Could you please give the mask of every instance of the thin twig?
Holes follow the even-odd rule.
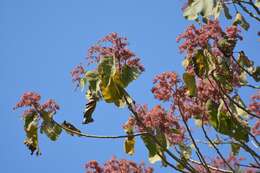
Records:
[[[204,134],[206,138],[211,144],[216,151],[217,153],[229,168],[233,173],[235,173],[235,171],[229,164],[225,159],[219,150],[212,141],[207,134],[205,128],[204,129],[204,124],[203,123],[205,122],[202,122],[202,129]]]
[[[244,11],[245,12],[250,16],[260,22],[260,18],[256,16],[250,11],[242,4],[240,3],[242,2],[236,1],[234,2],[239,5]]]
[[[180,114],[187,130],[190,137],[194,146],[195,146],[196,151],[197,149],[198,157],[201,158],[202,161],[204,166],[209,173],[210,173],[210,171],[204,158],[204,157],[200,151],[199,147],[197,146],[196,142],[193,137],[186,121],[185,120],[182,110],[179,103],[179,99],[177,102],[177,105],[179,109]]]
[[[195,169],[189,164],[185,163],[180,159],[176,156],[170,151],[166,148],[165,148],[164,147],[156,138],[149,130],[145,125],[140,119],[137,113],[134,109],[134,105],[131,104],[126,97],[125,95],[124,97],[125,101],[128,106],[128,108],[130,111],[134,116],[138,123],[142,125],[144,129],[148,132],[148,134],[156,144],[157,144],[161,147],[165,149],[165,151],[167,154],[185,168],[193,173],[197,173],[199,172]],[[135,102],[132,98],[131,101],[132,99],[135,104]],[[161,153],[156,153],[159,154]]]
[[[221,172],[226,173],[232,173],[232,171],[219,168],[214,167],[209,164],[207,164],[210,170],[211,169],[212,170]],[[202,163],[192,159],[189,159],[190,161],[196,164],[201,165],[202,165]]]

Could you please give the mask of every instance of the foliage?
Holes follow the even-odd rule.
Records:
[[[137,56],[127,48],[127,39],[115,33],[110,34],[106,36],[89,49],[87,58],[88,62],[88,71],[81,65],[76,66],[71,73],[73,82],[84,91],[87,101],[84,112],[83,125],[94,122],[93,116],[98,102],[103,101],[111,103],[120,108],[127,107],[131,113],[127,122],[123,125],[126,135],[122,136],[107,136],[87,135],[66,120],[61,125],[53,119],[59,107],[54,100],[48,100],[45,104],[40,104],[40,95],[33,92],[26,92],[14,108],[29,107],[23,114],[24,128],[26,135],[25,144],[33,154],[36,150],[36,155],[40,154],[38,135],[38,130],[43,133],[52,141],[56,141],[63,130],[71,135],[99,138],[125,138],[123,145],[126,153],[130,155],[134,155],[136,139],[139,135],[148,152],[148,160],[152,163],[160,161],[163,166],[168,166],[180,172],[249,172],[256,172],[260,170],[260,157],[257,150],[260,146],[258,138],[260,134],[260,97],[259,90],[252,96],[250,103],[247,107],[239,93],[241,89],[248,87],[259,89],[259,87],[251,84],[253,80],[256,84],[260,78],[260,69],[246,54],[243,50],[236,50],[238,42],[242,40],[241,29],[250,30],[250,25],[244,14],[259,22],[259,1],[244,1],[236,0],[232,1],[218,0],[189,0],[183,10],[183,16],[189,20],[194,20],[199,24],[193,24],[177,37],[177,42],[181,42],[179,48],[181,53],[185,53],[183,64],[185,70],[181,79],[177,73],[170,71],[156,75],[153,81],[154,86],[151,90],[155,98],[162,102],[149,110],[147,105],[138,105],[127,91],[127,87],[142,74],[144,68]],[[102,166],[95,161],[90,161],[86,166],[87,173],[96,172],[144,172],[149,173],[154,171],[150,168],[145,168],[143,164],[139,165],[129,161],[113,158]],[[232,24],[223,30],[218,19],[222,12],[228,20],[233,19]],[[201,152],[201,145],[205,145],[214,151],[216,155],[211,162],[206,153]],[[227,158],[219,148],[225,145],[230,145],[230,154]],[[194,128],[203,132],[204,139],[196,139],[193,132]],[[240,150],[244,150],[249,160],[241,165]],[[192,126],[191,120],[196,121],[197,127]],[[204,128],[213,129],[210,133]],[[234,10],[230,10],[230,5],[234,6]],[[218,137],[212,140],[213,135]],[[169,162],[172,158],[175,162]]]

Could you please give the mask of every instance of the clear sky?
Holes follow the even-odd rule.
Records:
[[[175,40],[177,35],[183,31],[185,27],[192,23],[182,18],[181,6],[184,1],[174,0],[157,1],[153,0],[0,0],[0,108],[0,172],[9,173],[19,172],[24,173],[50,173],[59,172],[68,173],[84,172],[84,165],[89,160],[95,159],[103,162],[109,159],[114,155],[118,157],[139,161],[143,160],[147,163],[147,153],[141,141],[137,140],[136,152],[135,156],[129,156],[124,153],[123,146],[123,140],[101,140],[72,137],[63,132],[58,141],[54,142],[48,140],[46,136],[40,134],[40,146],[43,154],[39,157],[32,156],[23,143],[25,136],[20,115],[23,111],[13,111],[12,108],[25,91],[35,91],[41,93],[43,102],[49,98],[53,98],[60,104],[61,110],[56,114],[55,119],[60,122],[66,120],[75,124],[84,132],[101,135],[119,135],[124,133],[121,127],[129,115],[128,109],[118,109],[112,104],[99,103],[94,114],[95,123],[88,125],[82,125],[83,111],[86,101],[83,93],[74,90],[75,86],[71,81],[70,72],[73,67],[81,62],[85,63],[87,49],[100,38],[111,32],[117,32],[121,35],[128,37],[131,49],[141,58],[146,70],[140,78],[129,86],[128,91],[138,103],[146,103],[151,107],[158,102],[154,100],[150,91],[153,77],[160,72],[172,70],[182,72],[181,62],[184,56],[178,53],[178,45]],[[259,50],[259,44],[256,40],[256,33],[260,27],[255,24],[245,36],[244,41],[240,46],[244,48],[249,56],[259,64]],[[160,171],[160,164],[156,164],[156,172],[171,172],[167,169]]]

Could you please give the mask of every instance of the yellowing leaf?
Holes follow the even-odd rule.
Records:
[[[129,139],[128,137],[126,140],[125,138],[124,144],[125,152],[130,155],[133,155],[134,154],[134,150],[135,140],[134,138]]]
[[[117,71],[115,74],[114,79],[114,81],[120,85],[120,86],[124,88],[128,86],[132,81],[137,79],[141,72],[138,68],[134,67],[131,67],[127,65],[125,65],[123,66],[121,71]]]
[[[241,13],[237,13],[235,19],[233,23],[235,25],[239,24],[243,29],[248,30],[250,26],[249,24],[242,15]]]
[[[24,142],[24,143],[28,148],[31,152],[32,155],[36,150],[36,155],[40,155],[40,151],[38,145],[38,132],[37,134],[38,128],[38,122],[36,114],[31,116],[25,116],[24,119],[25,123],[24,125],[24,129],[26,133],[26,138]]]
[[[183,75],[183,79],[185,84],[185,86],[188,90],[190,96],[195,96],[196,94],[196,85],[195,76],[192,74],[188,73],[184,73]]]
[[[110,82],[110,80],[114,75],[116,71],[115,64],[115,58],[112,56],[108,57],[103,57],[100,61],[98,65],[98,73],[102,82],[102,85],[106,87]]]

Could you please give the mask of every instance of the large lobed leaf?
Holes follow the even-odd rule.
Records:
[[[239,141],[241,140],[244,141],[248,142],[249,138],[249,134],[248,133],[250,130],[250,128],[244,123],[236,117],[234,117],[235,113],[234,111],[234,115],[231,115],[223,110],[224,105],[223,101],[218,104],[212,101],[213,100],[208,100],[206,104],[207,111],[209,116],[209,123],[214,127],[216,131],[222,134],[227,135]]]

